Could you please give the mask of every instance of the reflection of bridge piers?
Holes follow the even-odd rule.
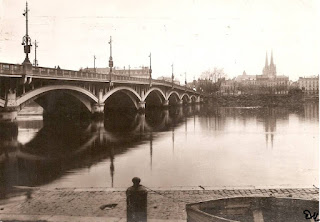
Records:
[[[151,80],[151,85],[149,79],[130,77],[118,75],[112,75],[112,87],[108,87],[111,83],[110,76],[106,74],[96,73],[82,70],[78,71],[38,67],[30,67],[30,69],[24,69],[23,65],[19,65],[0,63],[0,120],[15,120],[19,111],[27,104],[31,101],[34,101],[44,108],[44,113],[66,112],[66,113],[77,110],[83,115],[84,114],[103,117],[106,108],[114,107],[119,108],[132,107],[139,111],[153,106],[164,107],[178,105],[200,103],[202,95],[192,90],[185,87],[161,80]]]
[[[55,121],[44,121],[36,134],[29,142],[21,143],[18,140],[18,125],[21,122],[8,122],[10,128],[0,127],[1,132],[10,132],[7,134],[0,133],[1,152],[0,155],[0,174],[4,178],[4,181],[0,181],[0,185],[6,189],[16,185],[33,186],[37,186],[46,184],[60,178],[68,172],[81,168],[89,168],[99,162],[106,161],[107,165],[108,186],[117,186],[116,176],[117,170],[116,162],[117,156],[144,143],[149,147],[149,154],[150,168],[155,162],[154,153],[155,142],[161,134],[156,132],[172,131],[172,150],[174,150],[175,136],[175,128],[184,124],[185,119],[185,115],[193,115],[194,112],[186,111],[190,108],[181,106],[176,108],[161,110],[157,109],[153,110],[149,110],[141,114],[137,113],[133,115],[128,113],[110,112],[106,113],[105,119],[76,124],[72,121],[57,122]],[[195,106],[192,106],[192,110],[195,110]]]
[[[9,152],[16,149],[16,147],[18,147],[17,137],[18,135],[18,127],[17,123],[13,122],[7,122],[3,123],[0,123],[0,162],[4,161],[9,159]]]

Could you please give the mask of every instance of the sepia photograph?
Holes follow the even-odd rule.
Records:
[[[320,1],[315,0],[65,0],[0,0],[0,222],[285,222],[319,221],[319,85],[320,63]]]

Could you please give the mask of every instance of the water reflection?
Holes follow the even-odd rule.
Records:
[[[303,151],[300,146],[304,139],[315,135],[319,119],[318,110],[318,104],[307,104],[296,109],[282,108],[235,108],[200,106],[181,107],[177,109],[161,110],[148,110],[144,115],[131,112],[108,112],[104,121],[86,122],[82,123],[32,120],[34,121],[20,121],[15,124],[0,125],[0,173],[1,177],[0,184],[2,198],[16,185],[31,186],[39,186],[50,184],[57,187],[64,186],[66,180],[70,180],[73,187],[82,186],[114,187],[126,186],[126,182],[139,173],[146,183],[151,186],[185,186],[202,185],[213,186],[256,185],[257,181],[262,180],[255,174],[267,171],[272,177],[263,182],[277,185],[279,181],[276,171],[285,164],[280,162],[290,148],[297,144],[294,155],[288,157],[288,169],[283,169],[285,173],[290,170],[286,183],[298,184],[302,181],[300,177],[291,172],[294,167],[293,162],[300,162],[299,167],[306,170],[312,176],[312,180],[319,179],[313,174],[319,170],[312,160],[311,165],[299,157]],[[309,145],[311,153],[306,155],[309,159],[317,153],[318,138]],[[260,148],[271,148],[276,150],[277,159]],[[275,161],[271,169],[267,167],[268,161]],[[304,136],[300,134],[301,129],[309,129]],[[226,157],[230,162],[226,166],[224,161]],[[270,159],[260,159],[268,154]],[[34,132],[30,134],[23,134],[30,131]],[[225,179],[226,175],[232,179]],[[85,174],[83,169],[88,169]],[[287,142],[292,141],[293,145]]]
[[[290,114],[291,115],[297,115],[301,121],[309,121],[317,123],[319,122],[319,107],[318,103],[308,103],[295,108],[280,107],[282,108],[274,107],[269,107],[265,108],[257,107],[240,107],[236,108],[232,107],[213,107],[207,106],[202,109],[199,116],[204,117],[200,119],[200,124],[202,128],[209,131],[213,131],[214,134],[225,130],[227,123],[230,123],[230,121],[237,121],[237,123],[241,124],[244,129],[248,123],[253,122],[257,123],[262,125],[265,133],[265,139],[266,147],[273,147],[274,142],[277,129],[277,122],[281,121],[282,124],[288,124]]]
[[[95,164],[106,159],[110,159],[110,165],[111,187],[113,187],[113,182],[115,171],[115,160],[116,156],[124,153],[140,144],[146,143],[150,143],[150,167],[152,167],[152,143],[154,139],[153,132],[158,132],[165,131],[175,127],[182,122],[184,115],[190,115],[197,109],[189,109],[183,113],[183,108],[178,109],[166,110],[152,110],[142,114],[126,112],[109,112],[104,121],[86,122],[81,123],[52,121],[48,119],[41,124],[37,121],[22,121],[17,124],[10,124],[1,126],[0,129],[5,133],[1,133],[1,162],[0,169],[2,178],[0,186],[6,190],[15,185],[32,186],[38,186],[49,183],[54,180],[60,177],[69,171],[80,168],[89,168]],[[36,135],[27,142],[18,142],[18,126],[23,129],[39,129]]]

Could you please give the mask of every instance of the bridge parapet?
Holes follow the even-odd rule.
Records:
[[[101,116],[103,113],[106,100],[115,93],[120,91],[129,97],[137,109],[144,109],[149,103],[151,106],[162,104],[164,106],[178,105],[182,103],[180,100],[184,99],[184,104],[200,102],[202,94],[184,86],[174,84],[170,81],[141,78],[105,73],[88,72],[87,70],[78,70],[80,71],[43,67],[27,66],[18,64],[0,63],[0,119],[15,119],[17,111],[21,110],[27,102],[43,96],[49,92],[59,90],[64,93],[72,96],[79,101],[91,112]],[[153,92],[156,93],[148,99],[150,103],[146,101],[148,95]],[[173,99],[169,97],[174,94]]]
[[[0,63],[0,75],[7,76],[23,76],[44,78],[61,79],[87,81],[108,82],[112,81],[118,83],[147,84],[156,85],[160,85],[173,88],[174,89],[184,90],[196,94],[200,94],[193,90],[184,86],[179,85],[163,80],[158,80],[152,79],[152,80],[145,78],[132,77],[112,74],[111,77],[109,73],[101,73],[89,72],[82,70],[77,71],[73,70],[69,70],[53,68],[43,67],[34,67],[28,68],[20,64]]]

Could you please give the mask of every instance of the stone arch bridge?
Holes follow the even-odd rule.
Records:
[[[4,63],[0,63],[0,120],[13,120],[17,118],[17,113],[27,104],[31,101],[35,101],[45,109],[43,110],[56,108],[55,103],[51,104],[55,99],[64,99],[68,98],[75,101],[94,115],[100,115],[104,113],[105,107],[108,107],[108,101],[112,99],[117,106],[131,106],[139,110],[143,110],[149,106],[167,106],[198,103],[202,101],[203,95],[185,86],[181,86],[167,81],[133,77],[110,74],[103,74],[91,72],[66,70],[41,67],[26,66]],[[42,99],[49,96],[46,100]]]

